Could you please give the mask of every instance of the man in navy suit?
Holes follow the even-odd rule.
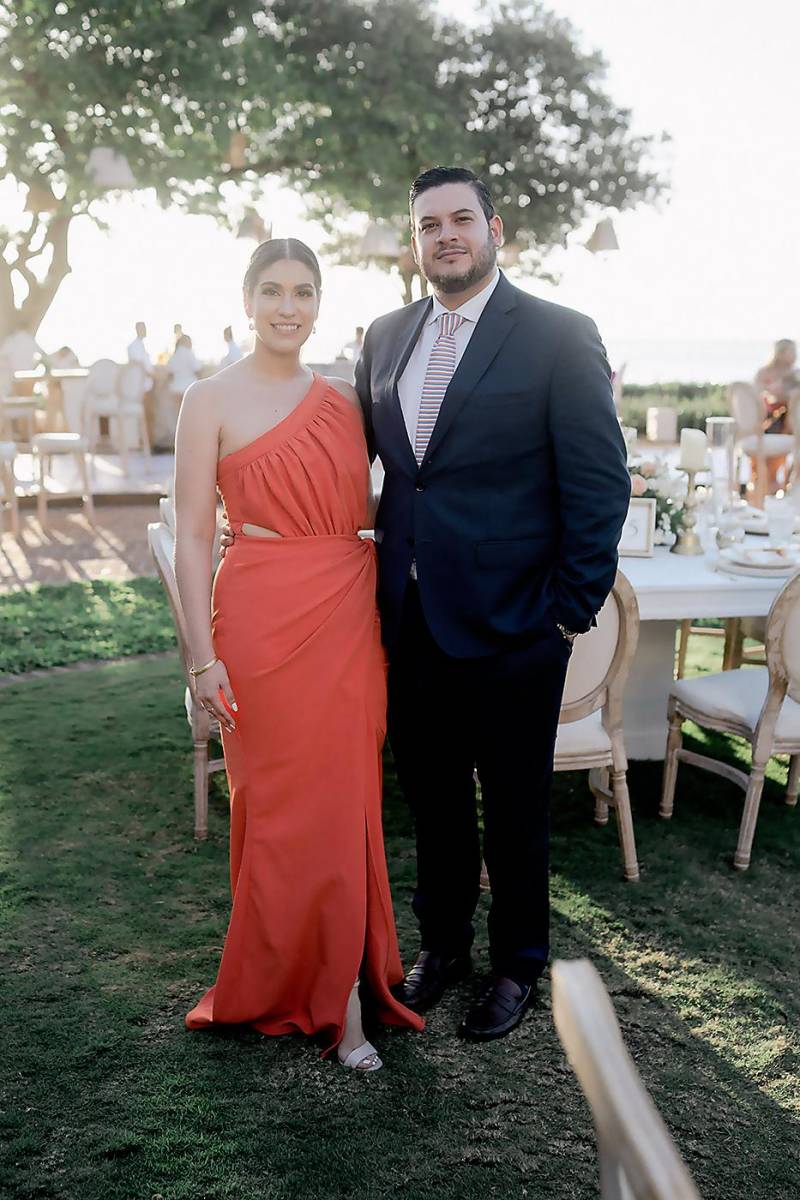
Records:
[[[483,852],[491,883],[489,930],[492,979],[459,1030],[474,1041],[501,1037],[521,1022],[549,953],[548,843],[549,798],[558,715],[572,640],[590,628],[615,579],[619,535],[627,512],[630,484],[603,345],[592,320],[513,287],[495,266],[503,226],[483,182],[466,169],[437,167],[418,176],[410,191],[413,248],[417,262],[434,293],[375,321],[367,333],[355,376],[372,452],[380,457],[386,474],[375,524],[383,631],[389,655],[389,737],[401,785],[415,817],[419,879],[412,904],[421,929],[421,953],[403,983],[402,1000],[422,1011],[468,973],[481,863],[474,772],[480,779],[483,808]]]

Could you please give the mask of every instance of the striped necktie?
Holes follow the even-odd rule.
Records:
[[[428,360],[422,391],[414,447],[414,451],[418,466],[422,463],[448,386],[455,371],[456,363],[456,351],[455,332],[465,319],[462,315],[450,312],[440,314],[438,318],[439,330]]]

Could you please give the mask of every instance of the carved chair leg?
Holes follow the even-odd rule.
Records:
[[[612,773],[612,782],[616,817],[624,865],[624,876],[627,881],[639,881],[639,871],[629,794],[625,770],[614,769]]]
[[[798,792],[800,789],[800,754],[794,754],[790,760],[787,788],[785,799],[786,804],[793,807],[797,804]]]
[[[680,679],[684,678],[685,667],[691,626],[691,619],[685,619],[680,622],[680,628],[677,661],[675,675],[676,679]]]
[[[725,622],[725,637],[722,670],[727,671],[737,669],[742,665],[743,643],[744,637],[740,618],[731,618]]]
[[[38,472],[39,488],[37,498],[37,515],[40,526],[43,530],[47,528],[47,503],[46,480],[44,456],[40,454],[38,457]]]
[[[766,763],[753,763],[745,799],[737,847],[734,857],[734,867],[738,870],[747,870],[750,864],[752,847],[764,783]]]
[[[599,768],[592,768],[589,772],[589,787],[595,799],[594,822],[599,825],[603,826],[607,824],[609,819],[609,807],[602,791],[609,792],[609,770],[605,767]]]
[[[682,744],[682,717],[678,711],[675,699],[671,697],[669,702],[668,717],[669,726],[665,757],[662,787],[662,794],[659,812],[661,817],[667,819],[673,815],[674,797],[678,766],[677,752]]]
[[[195,820],[194,835],[196,839],[205,839],[208,831],[208,793],[209,783],[208,760],[208,740],[194,741],[194,800]]]
[[[87,460],[87,455],[83,452],[78,452],[75,456],[79,473],[83,495],[84,513],[90,525],[94,526],[96,520],[93,499],[92,487]]]

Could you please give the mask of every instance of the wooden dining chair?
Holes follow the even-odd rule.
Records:
[[[790,434],[764,433],[763,428],[765,413],[764,406],[757,390],[751,382],[732,382],[728,388],[728,399],[731,415],[736,419],[736,442],[738,449],[749,456],[755,464],[755,484],[754,503],[761,508],[767,490],[767,462],[771,459],[786,457],[794,451],[795,438]]]
[[[622,852],[625,878],[631,882],[640,879],[627,779],[627,763],[623,725],[623,694],[638,640],[639,614],[635,593],[625,575],[618,570],[612,591],[597,617],[597,626],[575,640],[565,684],[555,750],[554,767],[556,771],[590,770],[590,789],[595,797],[595,822],[607,824],[609,806],[614,807]]]
[[[693,1180],[641,1079],[623,1041],[608,993],[595,967],[587,959],[554,962],[551,969],[553,1018],[559,1038],[593,1114],[598,1146],[601,1196],[607,1200],[701,1200]]]
[[[17,454],[17,445],[13,442],[0,441],[0,513],[5,508],[9,512],[10,532],[17,537],[20,531],[18,498],[16,492],[16,479],[14,465]],[[0,521],[0,534],[4,528]]]
[[[775,753],[791,756],[785,804],[795,807],[800,786],[800,572],[787,581],[772,603],[766,622],[766,667],[747,667],[676,681],[670,690],[668,705],[668,732],[659,815],[668,819],[673,815],[678,766],[683,761],[722,776],[742,788],[746,794],[733,866],[745,871],[749,866],[767,763]],[[711,757],[682,748],[682,723],[690,719],[701,727],[745,738],[750,743],[752,760],[749,773]]]
[[[191,727],[194,750],[194,837],[200,839],[206,838],[208,829],[208,775],[224,768],[224,759],[220,757],[209,758],[209,739],[221,740],[219,724],[197,702],[192,678],[188,670],[192,663],[185,619],[179,597],[174,567],[174,535],[163,522],[148,524],[148,544],[159,577],[165,589],[172,614],[186,685],[184,700],[188,723]]]

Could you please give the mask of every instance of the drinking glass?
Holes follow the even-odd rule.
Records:
[[[768,539],[771,547],[780,547],[785,546],[791,541],[794,529],[795,515],[794,508],[788,498],[780,496],[765,496],[764,507],[767,519]]]

